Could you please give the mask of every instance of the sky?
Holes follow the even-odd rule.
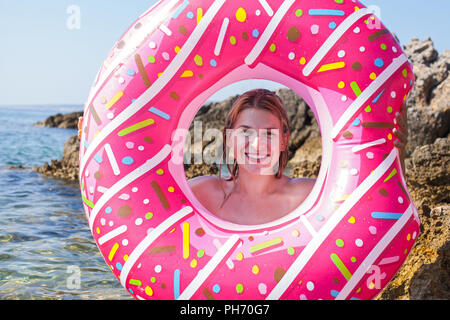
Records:
[[[125,30],[145,11],[157,1],[152,0],[0,0],[0,105],[84,104],[97,71],[112,47]],[[439,53],[450,48],[450,19],[448,15],[450,11],[450,0],[362,0],[366,6],[373,5],[380,7],[380,18],[390,31],[394,32],[403,44],[410,42],[411,38],[416,37],[422,40],[430,36]],[[228,87],[213,97],[218,100],[237,94],[257,86],[263,86],[271,89],[281,85],[260,82],[256,84],[248,82]],[[70,19],[79,13],[80,20]]]

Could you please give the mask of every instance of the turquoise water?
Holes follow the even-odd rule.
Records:
[[[32,170],[33,166],[41,166],[52,159],[61,159],[65,141],[77,132],[76,130],[52,128],[34,127],[34,123],[56,113],[66,113],[82,110],[82,106],[0,106],[0,299],[131,299],[130,295],[121,286],[109,270],[93,241],[83,210],[78,184],[45,177]],[[21,165],[26,169],[10,169],[10,167]]]

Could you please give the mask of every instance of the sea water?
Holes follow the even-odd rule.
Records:
[[[45,177],[31,169],[54,159],[61,159],[64,145],[68,138],[76,134],[76,130],[53,128],[37,127],[33,124],[57,113],[67,113],[83,110],[81,105],[69,106],[0,106],[0,300],[5,299],[131,299],[131,297],[115,278],[104,261],[92,237],[83,209],[78,183]],[[20,165],[24,169],[16,169]]]

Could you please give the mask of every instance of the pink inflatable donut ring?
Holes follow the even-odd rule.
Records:
[[[372,10],[353,0],[323,0],[305,1],[257,0],[237,1],[215,0],[163,0],[144,13],[126,32],[112,49],[96,78],[85,106],[80,153],[80,182],[83,201],[93,236],[108,266],[130,294],[138,299],[371,299],[385,287],[402,265],[419,233],[419,217],[406,187],[392,130],[398,127],[394,119],[411,90],[414,78],[412,67],[397,40],[383,25]],[[282,218],[263,225],[238,225],[219,219],[204,208],[192,194],[185,177],[182,158],[184,136],[174,135],[175,129],[188,129],[197,111],[210,96],[227,85],[244,79],[265,79],[275,81],[292,89],[308,103],[318,120],[323,142],[323,154],[320,172],[312,192],[300,206]]]

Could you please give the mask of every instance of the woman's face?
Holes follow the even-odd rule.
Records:
[[[227,131],[227,146],[233,150],[233,154],[236,159],[240,171],[245,170],[252,174],[266,175],[273,175],[278,169],[278,162],[281,151],[285,150],[287,144],[288,134],[282,134],[281,122],[276,115],[269,111],[255,108],[247,108],[240,112],[232,129]]]

